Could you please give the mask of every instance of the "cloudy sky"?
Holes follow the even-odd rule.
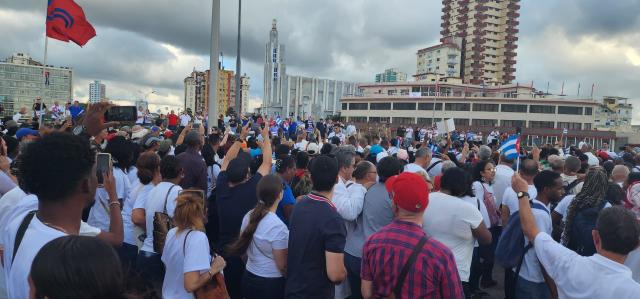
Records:
[[[277,18],[281,42],[285,44],[288,73],[362,82],[372,81],[375,73],[390,67],[397,67],[412,75],[416,70],[415,54],[418,49],[435,44],[440,37],[441,0],[244,0],[243,5],[243,71],[251,77],[251,96],[257,103],[262,96],[263,65],[265,48],[273,18]],[[140,99],[154,89],[158,92],[148,98],[153,106],[179,106],[183,101],[183,79],[194,69],[203,70],[208,68],[209,60],[211,0],[115,0],[105,1],[75,0],[83,7],[88,18],[95,26],[98,35],[83,48],[57,41],[49,41],[49,64],[74,67],[74,94],[76,98],[87,99],[89,81],[97,79],[107,84],[107,96],[112,99]],[[600,0],[538,0],[522,2],[516,81],[534,85],[544,91],[549,81],[551,93],[558,93],[564,80],[566,94],[577,96],[578,84],[582,85],[581,96],[587,96],[595,82],[595,96],[614,95],[637,99],[640,95],[640,0],[617,0],[604,2]],[[27,52],[40,61],[43,55],[46,0],[1,0],[0,5],[0,26],[3,30],[0,45],[0,58],[15,52]],[[237,0],[222,0],[221,43],[225,67],[235,69]],[[640,110],[634,119],[640,123]]]

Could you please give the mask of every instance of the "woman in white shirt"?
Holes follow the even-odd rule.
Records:
[[[195,298],[193,293],[208,282],[225,267],[226,263],[222,257],[218,255],[212,262],[209,251],[209,242],[204,230],[204,213],[203,198],[194,193],[182,193],[176,200],[176,206],[173,219],[176,226],[168,232],[161,259],[165,266],[165,272],[162,293],[162,298],[190,298]]]
[[[278,205],[283,195],[283,182],[279,176],[271,174],[262,178],[257,187],[258,203],[255,208],[246,214],[242,222],[240,236],[229,248],[229,253],[247,256],[246,270],[243,277],[242,290],[244,298],[249,299],[260,298],[269,299],[284,298],[285,277],[287,264],[288,240],[289,232],[286,226],[275,213]]]
[[[472,172],[473,181],[473,191],[477,200],[483,202],[486,209],[488,218],[483,220],[490,222],[488,227],[492,235],[492,243],[488,245],[480,245],[478,249],[478,256],[482,259],[482,263],[473,263],[471,271],[470,282],[473,287],[477,286],[477,283],[481,276],[480,285],[484,288],[488,288],[497,285],[497,282],[492,278],[492,274],[494,262],[494,256],[495,248],[501,232],[500,221],[500,215],[496,206],[496,202],[493,190],[493,182],[495,178],[496,170],[494,163],[490,160],[482,160],[477,162]]]

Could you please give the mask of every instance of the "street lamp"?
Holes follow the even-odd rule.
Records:
[[[156,94],[156,92],[157,91],[153,90],[152,91],[146,94],[144,98],[145,100],[146,102],[148,97],[148,96],[152,94]]]

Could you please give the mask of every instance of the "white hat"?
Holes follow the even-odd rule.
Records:
[[[377,163],[381,161],[384,158],[389,156],[388,152],[387,151],[383,151],[379,153],[376,156],[376,161]]]

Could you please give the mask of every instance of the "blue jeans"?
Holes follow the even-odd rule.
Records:
[[[347,276],[349,284],[351,291],[351,299],[362,299],[361,288],[361,279],[360,275],[362,259],[351,255],[345,252],[344,255],[344,264],[347,271]]]
[[[145,280],[152,284],[155,290],[161,292],[165,271],[164,266],[162,263],[160,254],[152,253],[140,250],[138,254],[136,262],[136,269]]]
[[[245,270],[242,279],[242,294],[245,299],[279,299],[284,298],[285,288],[285,277],[273,278],[261,277]]]
[[[534,283],[522,278],[523,277],[518,277],[516,288],[516,299],[550,299],[551,295],[550,291],[548,287],[545,282],[539,283]]]

